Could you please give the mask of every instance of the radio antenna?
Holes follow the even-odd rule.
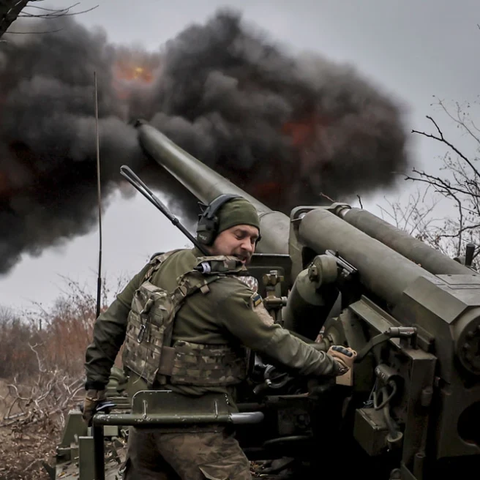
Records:
[[[195,237],[181,224],[179,219],[175,217],[163,203],[159,200],[142,180],[126,165],[122,165],[120,169],[121,175],[125,177],[129,183],[133,186],[158,209],[171,221],[173,225],[177,227],[205,256],[209,256],[210,254],[203,245],[199,243]]]
[[[101,191],[100,159],[99,144],[98,114],[98,99],[97,76],[94,70],[94,83],[95,105],[95,117],[96,139],[97,176],[98,207],[99,231],[99,244],[98,267],[97,288],[96,319],[100,315],[102,282],[101,276],[102,258],[102,214]]]

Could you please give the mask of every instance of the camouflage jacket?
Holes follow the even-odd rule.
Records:
[[[266,356],[276,363],[282,364],[290,370],[300,375],[323,376],[334,376],[338,374],[338,365],[332,357],[311,347],[276,324],[258,299],[257,295],[245,284],[234,277],[228,276],[218,280],[212,284],[208,295],[195,294],[188,298],[176,316],[171,342],[182,341],[207,345],[229,345],[235,348],[242,345]],[[107,384],[111,368],[125,339],[128,315],[134,293],[141,283],[149,267],[148,264],[131,280],[107,310],[98,317],[94,327],[93,341],[87,349],[85,367],[87,376],[86,389],[102,389]],[[200,253],[197,249],[179,251],[170,256],[161,266],[152,278],[151,283],[172,292],[177,285],[177,278],[193,268]],[[170,385],[169,388],[178,393],[193,395],[201,395],[208,392],[231,393],[226,387],[204,387],[181,385]],[[138,389],[145,388],[145,384],[138,378]]]

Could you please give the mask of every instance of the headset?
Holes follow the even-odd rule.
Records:
[[[197,241],[202,244],[209,246],[213,244],[218,232],[218,221],[217,213],[224,204],[235,198],[242,198],[241,196],[233,194],[222,194],[213,200],[205,209],[202,214],[199,215],[197,230]]]

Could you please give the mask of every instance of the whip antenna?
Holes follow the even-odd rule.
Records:
[[[133,186],[158,209],[171,221],[173,225],[177,227],[205,256],[210,255],[203,245],[200,244],[180,222],[158,198],[154,194],[142,180],[126,165],[122,165],[120,169],[121,175],[125,177],[129,183]]]
[[[101,303],[101,284],[102,248],[102,217],[101,194],[101,185],[99,143],[98,116],[98,101],[97,78],[96,72],[94,70],[94,81],[95,103],[95,117],[96,139],[97,174],[98,209],[99,229],[99,246],[98,267],[97,288],[96,319],[100,315]]]

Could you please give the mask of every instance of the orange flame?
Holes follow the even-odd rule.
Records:
[[[313,181],[312,175],[317,174],[320,168],[325,168],[327,164],[323,150],[320,145],[323,144],[321,131],[332,122],[330,118],[313,113],[304,116],[298,120],[285,123],[282,128],[282,133],[291,139],[291,144],[297,152],[298,158],[297,157],[296,171],[300,178],[307,176]]]
[[[112,67],[113,79],[113,88],[116,92],[118,97],[123,100],[128,99],[136,89],[144,87],[152,84],[155,78],[155,74],[158,70],[159,65],[159,61],[157,57],[150,57],[134,51],[130,51],[126,50],[119,53],[115,62]]]
[[[117,62],[114,67],[114,74],[117,80],[124,81],[139,81],[145,83],[151,83],[153,80],[153,72],[149,68],[141,66],[129,64],[130,63]]]
[[[327,118],[314,114],[309,114],[299,120],[285,123],[282,127],[282,133],[290,137],[294,147],[301,148],[308,147],[312,145],[319,131],[320,130],[329,123]]]

